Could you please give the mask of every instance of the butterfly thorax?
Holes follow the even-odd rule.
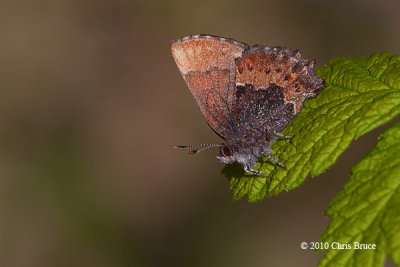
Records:
[[[244,165],[252,167],[256,164],[258,158],[266,155],[271,153],[270,146],[273,140],[268,141],[264,138],[251,137],[240,140],[236,140],[224,143],[222,145],[220,149],[220,154],[218,158],[221,163],[229,164],[228,163],[238,162]]]

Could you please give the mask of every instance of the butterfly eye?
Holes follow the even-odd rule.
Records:
[[[233,152],[232,148],[229,146],[225,145],[221,147],[220,152],[222,156],[228,156],[226,157],[232,156]]]

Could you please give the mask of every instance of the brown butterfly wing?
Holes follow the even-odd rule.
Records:
[[[244,51],[248,49],[248,45],[229,39],[211,36],[200,35],[198,36],[190,36],[174,41],[171,46],[172,54],[179,69],[185,81],[196,101],[201,111],[207,122],[213,130],[223,138],[228,136],[233,126],[231,122],[231,103],[233,102],[236,89],[235,80],[235,73],[236,69],[235,60],[240,57]]]
[[[243,86],[246,84],[250,84],[257,90],[261,88],[267,89],[272,85],[282,88],[284,96],[284,102],[293,104],[293,114],[297,114],[301,109],[305,100],[314,97],[323,89],[324,85],[322,79],[314,74],[314,61],[309,61],[302,58],[299,51],[292,51],[286,48],[278,47],[271,48],[265,47],[254,47],[247,51],[243,55],[236,63],[236,86]]]

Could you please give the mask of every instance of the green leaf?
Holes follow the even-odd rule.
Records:
[[[366,244],[376,244],[376,250],[363,250],[349,249],[341,250],[329,249],[319,266],[382,266],[387,254],[396,265],[400,265],[400,136],[400,121],[380,135],[377,145],[367,156],[352,168],[352,174],[350,180],[330,204],[326,212],[327,215],[332,216],[332,220],[322,235],[321,242],[348,244],[354,248],[354,242]]]
[[[239,199],[247,194],[250,202],[258,201],[264,198],[266,194],[273,195],[280,193],[283,189],[288,190],[298,187],[304,181],[308,174],[315,176],[320,174],[334,163],[353,140],[373,129],[388,122],[395,116],[400,113],[400,55],[395,56],[388,53],[381,53],[366,57],[362,57],[351,59],[339,58],[334,60],[327,66],[321,68],[317,71],[318,75],[325,79],[326,87],[317,98],[307,100],[300,114],[284,129],[284,134],[296,136],[292,139],[276,141],[272,146],[273,155],[286,165],[286,170],[272,163],[266,157],[255,167],[266,174],[268,178],[256,177],[244,173],[241,166],[237,164],[226,166],[222,172],[230,179],[231,187],[234,191],[234,198]]]

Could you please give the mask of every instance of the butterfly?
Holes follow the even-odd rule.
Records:
[[[224,140],[221,144],[205,144],[186,146],[177,146],[175,148],[190,149],[189,154],[195,154],[212,147],[219,147],[219,159],[221,163],[227,164],[237,162],[242,164],[245,172],[258,176],[267,177],[264,173],[254,168],[259,157],[266,157],[282,167],[286,167],[271,155],[271,144],[278,138],[292,138],[282,134],[282,130],[299,112],[302,108],[304,101],[317,95],[324,87],[324,81],[314,73],[314,62],[302,58],[300,52],[281,47],[251,46],[231,39],[208,35],[194,35],[172,41],[171,48],[173,57],[181,74],[197,103],[207,123],[214,132]]]

